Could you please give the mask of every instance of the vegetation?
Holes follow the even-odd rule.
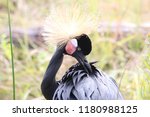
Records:
[[[149,29],[145,29],[146,33],[141,32],[139,28],[135,28],[134,32],[124,34],[120,28],[121,23],[125,22],[129,22],[134,24],[138,27],[143,23],[150,21],[149,0],[133,0],[129,2],[125,0],[70,0],[58,0],[54,1],[50,0],[41,0],[43,1],[35,0],[10,0],[10,9],[11,21],[12,29],[27,30],[30,28],[38,27],[42,27],[44,21],[46,16],[49,15],[49,10],[56,6],[66,4],[69,8],[70,4],[77,3],[87,10],[87,14],[88,13],[94,14],[96,18],[98,17],[100,23],[110,23],[116,22],[117,26],[118,27],[114,27],[116,31],[111,31],[111,27],[107,27],[107,31],[104,33],[100,31],[94,32],[90,35],[93,42],[93,49],[92,53],[88,57],[88,61],[99,61],[96,65],[98,68],[103,70],[111,76],[116,80],[119,86],[121,91],[126,99],[150,99],[150,34],[147,33]],[[52,55],[56,47],[51,46],[49,47],[44,44],[40,45],[40,46],[31,41],[31,37],[23,33],[23,36],[18,36],[15,40],[17,40],[17,45],[14,41],[13,46],[14,57],[15,77],[16,99],[43,99],[40,88],[40,85],[47,66]],[[11,29],[8,26],[7,4],[6,0],[1,0],[0,3],[0,99],[13,99],[13,89],[11,55],[11,50],[9,36],[7,29]],[[73,64],[75,60],[71,58],[66,57],[57,76],[57,79],[60,79],[65,72],[69,66]],[[16,33],[12,32],[13,37]]]

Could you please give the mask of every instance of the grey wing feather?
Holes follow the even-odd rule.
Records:
[[[56,91],[53,99],[66,100],[70,99],[85,100],[96,100],[109,99],[107,100],[116,99],[123,99],[123,97],[120,92],[118,87],[115,81],[106,74],[103,72],[96,69],[94,75],[89,75],[85,72],[83,70],[73,71],[68,72],[65,76],[67,78],[63,78],[64,80],[65,81],[61,81],[59,86]]]
[[[98,87],[99,85],[99,89],[101,89],[102,94],[106,94],[101,97],[105,96],[104,97],[105,100],[105,98],[110,99],[123,99],[123,97],[120,92],[118,87],[116,81],[103,72],[101,71],[96,73],[99,74],[101,74],[101,78],[100,75],[99,76],[97,82],[99,83]]]

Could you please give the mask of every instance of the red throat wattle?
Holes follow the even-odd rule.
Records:
[[[65,49],[67,53],[67,54],[71,55],[76,51],[76,47],[69,41],[66,46]]]

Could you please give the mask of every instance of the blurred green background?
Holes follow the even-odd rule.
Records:
[[[49,15],[50,11],[53,7],[58,6],[65,5],[69,7],[71,3],[72,4],[79,4],[83,8],[87,9],[87,13],[94,14],[99,20],[99,26],[97,31],[92,33],[90,36],[93,42],[93,49],[92,53],[88,57],[88,61],[100,61],[95,65],[104,71],[114,78],[117,82],[121,91],[126,99],[150,99],[150,11],[150,0],[40,0],[10,0],[10,7],[13,42],[15,70],[16,92],[16,99],[44,99],[41,93],[40,86],[44,74],[50,59],[56,47],[47,47],[43,42],[40,32],[40,30],[46,17]],[[12,99],[13,95],[12,84],[11,57],[10,50],[10,46],[8,26],[7,5],[6,0],[1,0],[0,3],[0,99]],[[67,69],[73,64],[75,59],[66,57],[57,76],[57,79],[60,79]]]

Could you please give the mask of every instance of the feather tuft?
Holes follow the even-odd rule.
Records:
[[[83,9],[77,5],[72,6],[72,4],[70,7],[66,6],[56,7],[52,9],[50,14],[46,19],[43,28],[42,36],[43,36],[46,43],[46,44],[50,45],[51,44],[60,44],[65,43],[69,40],[84,33],[85,34],[89,34],[94,31],[97,27],[97,21],[95,17],[89,14],[89,13],[87,10]]]

